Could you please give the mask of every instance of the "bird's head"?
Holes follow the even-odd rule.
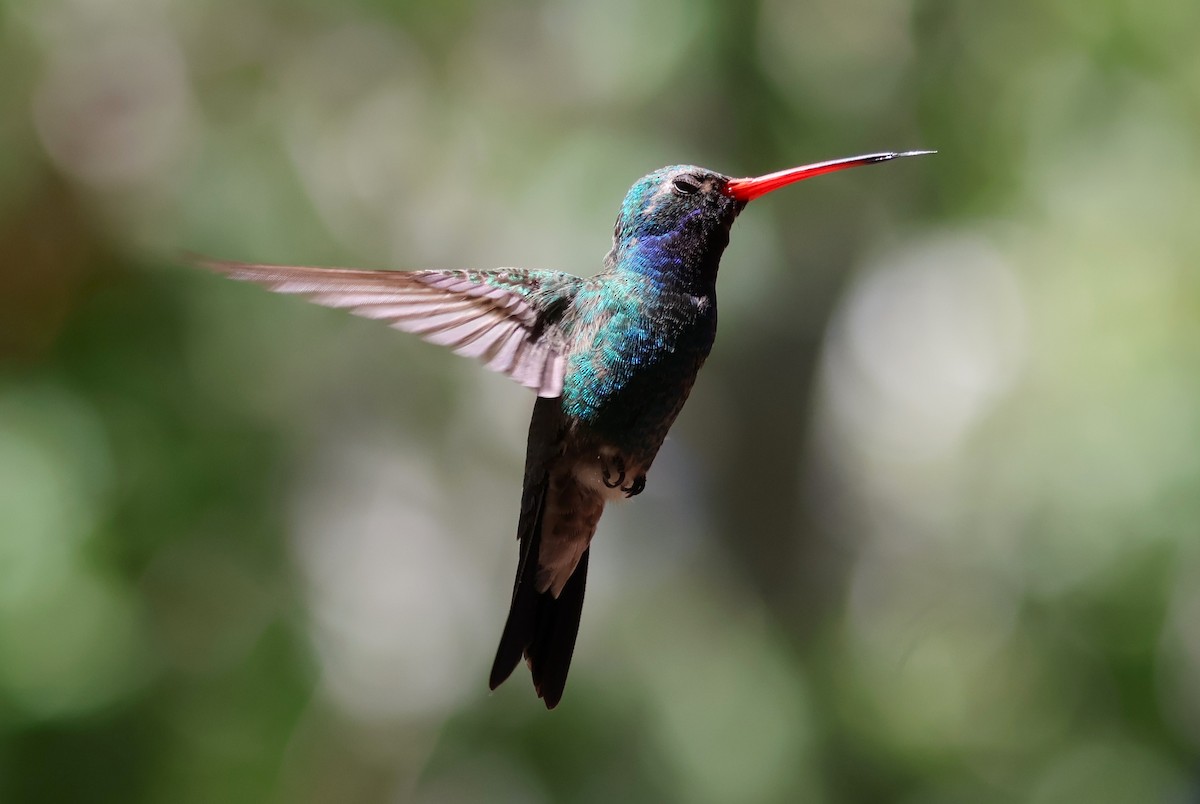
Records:
[[[637,181],[626,195],[614,228],[614,245],[605,261],[610,266],[621,265],[642,273],[701,273],[714,275],[720,256],[727,244],[732,223],[749,201],[794,182],[842,169],[904,157],[933,153],[928,151],[878,153],[806,165],[754,178],[732,178],[704,168],[687,165],[663,167]]]
[[[729,228],[746,203],[725,192],[729,177],[704,168],[688,165],[663,167],[643,177],[632,186],[624,200],[614,228],[614,244],[608,260],[613,263],[634,260],[639,263],[656,262],[681,249],[685,251],[702,250],[714,240],[722,250],[727,243]]]

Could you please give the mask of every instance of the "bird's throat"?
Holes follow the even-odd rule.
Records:
[[[686,230],[631,238],[614,249],[609,270],[619,273],[632,273],[649,280],[656,288],[700,296],[712,294],[715,290],[715,283],[721,257],[729,241],[729,229],[722,226],[719,231],[707,232],[701,238]]]

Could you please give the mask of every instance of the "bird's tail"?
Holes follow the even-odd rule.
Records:
[[[549,589],[539,593],[536,582],[549,484],[548,473],[536,487],[526,487],[519,530],[521,551],[510,609],[490,675],[489,686],[494,690],[509,677],[523,656],[527,658],[536,692],[552,710],[562,698],[578,631],[585,590],[589,549],[583,552],[573,572],[556,598]]]

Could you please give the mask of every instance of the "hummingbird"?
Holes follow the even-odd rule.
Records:
[[[810,164],[752,178],[734,178],[689,164],[663,167],[638,180],[623,199],[602,271],[588,278],[557,271],[519,268],[397,271],[306,267],[203,260],[200,264],[224,275],[386,323],[471,358],[537,392],[529,428],[517,533],[520,554],[510,605],[488,682],[494,691],[525,658],[537,694],[551,710],[562,698],[579,628],[592,538],[606,504],[642,493],[653,462],[714,343],[717,326],[716,278],[733,222],[750,201],[794,182],[847,168],[933,153],[929,150],[870,154]]]

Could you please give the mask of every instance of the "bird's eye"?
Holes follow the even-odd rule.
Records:
[[[700,185],[694,179],[686,177],[683,177],[673,180],[673,187],[676,192],[683,195],[688,195],[693,194],[699,191]]]

